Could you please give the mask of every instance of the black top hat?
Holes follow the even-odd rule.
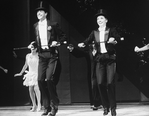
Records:
[[[108,18],[108,16],[106,10],[102,9],[99,9],[97,13],[96,12],[95,17],[102,15],[103,16],[107,18]]]
[[[45,7],[43,7],[43,1],[41,1],[39,7],[35,9],[37,11],[42,10],[46,12],[47,12],[47,8]]]

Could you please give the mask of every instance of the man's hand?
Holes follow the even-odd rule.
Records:
[[[61,44],[56,41],[52,41],[52,44],[49,46],[52,47],[61,46],[59,45]]]
[[[6,69],[4,69],[4,72],[7,73],[9,71]]]
[[[118,42],[114,39],[116,38],[110,37],[107,43],[117,44],[116,43]]]
[[[67,47],[67,48],[71,53],[73,51],[74,47],[72,44],[69,44]]]
[[[135,52],[139,52],[140,50],[138,46],[136,46],[134,50]]]
[[[79,42],[78,47],[82,48],[80,47],[85,47],[85,44],[84,43],[80,43]]]
[[[47,29],[48,30],[50,31],[52,28],[51,26],[48,26]]]

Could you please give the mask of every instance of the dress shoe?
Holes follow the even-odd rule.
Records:
[[[58,111],[58,108],[54,107],[55,108],[52,108],[51,112],[47,115],[49,116],[55,116]]]
[[[52,108],[47,108],[49,109],[44,109],[44,111],[41,116],[46,116],[50,113],[51,109]]]
[[[96,110],[98,110],[98,107],[96,107],[93,105],[92,104],[91,109]]]
[[[104,108],[104,112],[103,115],[105,115],[103,116],[108,115],[109,109],[108,108]]]
[[[94,111],[99,109],[97,108],[99,107],[92,107],[92,108]]]
[[[116,116],[116,109],[114,108],[112,109],[111,110],[111,114],[112,116]]]
[[[96,108],[101,109],[104,107],[101,105]]]
[[[102,109],[102,105],[98,106],[93,106],[95,105],[91,106],[91,109],[95,110]]]
[[[41,107],[37,107],[36,111],[38,112],[41,111]]]

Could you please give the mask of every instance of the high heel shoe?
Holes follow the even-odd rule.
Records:
[[[36,111],[36,107],[34,105],[30,110],[31,112],[35,112]]]
[[[36,110],[37,112],[41,111],[41,106],[38,106]]]

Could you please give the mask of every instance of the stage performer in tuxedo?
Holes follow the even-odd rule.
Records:
[[[101,96],[102,103],[104,110],[103,116],[104,115],[108,115],[108,114],[111,109],[111,114],[112,116],[116,116],[116,107],[115,88],[115,82],[114,84],[116,69],[116,55],[115,46],[118,42],[119,39],[120,41],[120,37],[115,28],[109,28],[107,25],[108,20],[108,16],[105,10],[101,9],[100,9],[96,15],[95,13],[96,20],[97,18],[98,29],[92,31],[88,38],[84,41],[78,44],[79,47],[84,47],[90,44],[94,41],[95,45],[95,47],[97,51],[95,55],[95,60],[96,64],[95,71],[100,94]]]
[[[55,76],[54,75],[54,74],[58,59],[58,55],[57,46],[61,45],[66,39],[66,36],[60,28],[58,23],[48,20],[47,16],[48,12],[46,6],[43,2],[40,2],[40,7],[39,7],[36,9],[37,13],[38,22],[34,24],[36,39],[37,44],[38,48],[39,59],[38,74],[38,82],[42,97],[43,105],[45,109],[42,115],[43,116],[47,115],[50,116],[55,116],[58,110],[59,100],[56,90],[56,85],[54,81]],[[45,6],[42,5],[44,4]]]

